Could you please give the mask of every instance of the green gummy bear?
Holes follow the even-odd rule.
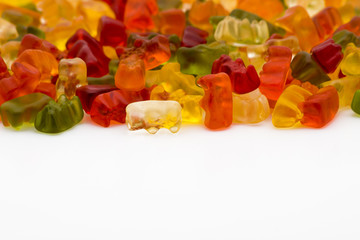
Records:
[[[355,113],[360,115],[360,90],[357,90],[354,95],[353,100],[352,98],[351,108]]]
[[[65,95],[61,95],[57,102],[51,100],[37,115],[35,121],[35,127],[38,131],[46,133],[59,133],[71,128],[77,124],[82,120],[84,115],[82,106],[79,98],[75,95],[70,101]]]
[[[37,113],[42,110],[44,106],[48,104],[52,99],[48,96],[44,94],[40,93],[33,93],[24,96],[13,99],[2,104],[0,108],[0,112],[2,120],[4,126],[11,126],[16,129],[20,129],[25,123],[32,124],[34,123]]]
[[[307,82],[307,81],[314,85],[319,85],[322,83],[330,80],[329,76],[325,73],[325,72],[317,63],[312,57],[310,54],[304,51],[301,51],[294,57],[290,65],[292,71],[292,75],[294,78],[299,80],[303,82]]]
[[[279,34],[283,36],[286,34],[286,30],[280,27],[276,26],[264,19],[257,15],[246,11],[241,9],[235,9],[228,15],[234,17],[241,20],[246,18],[251,22],[255,20],[259,22],[259,21],[263,20],[267,23],[269,31],[270,36],[275,33]],[[221,21],[226,17],[222,16],[214,16],[210,18],[210,22],[216,29],[216,27],[220,21]]]
[[[353,43],[358,47],[360,47],[360,37],[357,36],[353,33],[347,30],[341,30],[333,35],[333,37],[332,37],[335,43],[341,45],[343,52],[349,43]]]
[[[181,72],[187,74],[198,75],[202,76],[204,75],[211,74],[212,65],[215,60],[219,58],[223,54],[229,55],[229,47],[223,43],[215,42],[209,45],[201,44],[191,48],[182,47],[178,49],[177,54],[177,59],[181,66]]]
[[[105,75],[105,76],[98,78],[92,77],[87,77],[88,85],[111,85],[115,86],[115,82],[114,77],[113,75]]]

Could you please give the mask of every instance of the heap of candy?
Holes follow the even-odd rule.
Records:
[[[252,124],[263,121],[271,116],[273,125],[278,128],[304,127],[321,128],[333,120],[339,110],[351,107],[355,113],[360,114],[360,29],[360,0],[211,0],[207,1],[181,0],[0,0],[0,112],[3,125],[19,129],[25,125],[33,125],[39,132],[56,133],[64,131],[81,122],[85,111],[95,123],[107,128],[114,121],[127,124],[130,130],[144,129],[153,134],[161,128],[165,128],[177,133],[182,123],[203,124],[211,130],[226,129],[234,123]]]

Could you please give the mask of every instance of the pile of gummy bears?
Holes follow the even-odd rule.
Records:
[[[207,1],[183,0],[0,0],[0,112],[3,125],[17,129],[29,125],[44,133],[59,133],[71,128],[82,121],[85,111],[95,123],[107,128],[114,121],[127,124],[130,130],[145,129],[150,133],[155,133],[161,128],[166,128],[175,133],[179,130],[182,123],[203,124],[210,130],[224,130],[234,123],[252,124],[262,122],[271,115],[273,125],[278,128],[304,127],[321,128],[331,122],[339,110],[350,106],[355,113],[360,114],[360,15],[360,0],[211,0]]]

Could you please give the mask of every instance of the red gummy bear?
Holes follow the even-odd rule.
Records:
[[[117,88],[111,85],[85,85],[87,86],[83,86],[76,89],[76,94],[79,98],[82,104],[82,106],[85,112],[89,114],[91,109],[92,104],[95,99],[98,95],[112,91],[117,90]]]
[[[323,68],[326,73],[333,73],[337,68],[343,58],[342,48],[340,45],[336,44],[335,43],[333,39],[330,39],[316,46],[311,50],[312,54],[312,58]]]
[[[219,59],[215,60],[212,67],[212,74],[223,72],[227,74],[230,77],[232,85],[232,91],[238,94],[243,94],[248,93],[257,89],[260,84],[260,80],[258,75],[254,66],[250,65],[246,68],[244,62],[239,58],[234,61],[227,55],[222,55]]]
[[[99,42],[95,39],[87,32],[83,29],[80,29],[67,41],[66,46],[68,50],[68,58],[74,58],[78,57],[82,59],[86,63],[88,72],[88,76],[93,77],[101,77],[105,75],[109,72],[109,66],[110,59],[106,57]]]
[[[150,92],[148,89],[144,89],[140,91],[129,91],[117,90],[101,94],[96,97],[92,104],[90,112],[91,119],[98,124],[104,127],[110,126],[111,120],[116,121],[121,123],[125,123],[126,113],[126,106],[131,103],[134,102],[148,100],[150,99]]]
[[[207,43],[206,37],[207,38],[209,34],[205,31],[192,26],[187,26],[184,31],[182,40],[181,45],[181,46],[190,48],[198,45]]]
[[[127,41],[127,37],[125,25],[120,21],[111,18],[106,16],[104,16],[100,18],[98,28],[98,37],[100,40],[100,44],[104,46],[110,46],[114,47],[121,46],[125,46]]]
[[[62,52],[55,46],[49,42],[45,40],[41,39],[36,36],[32,34],[26,34],[22,39],[19,49],[18,56],[20,56],[25,50],[30,49],[36,49],[44,51],[50,53],[58,60],[62,59],[64,57]]]

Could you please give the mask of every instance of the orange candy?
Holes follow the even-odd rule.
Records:
[[[328,86],[321,89],[315,94],[309,97],[303,102],[299,103],[299,108],[303,113],[303,117],[300,122],[305,126],[316,128],[320,128],[324,126],[332,120],[335,116],[338,111],[339,107],[339,96],[335,87],[331,86]]]
[[[57,61],[53,55],[47,52],[40,50],[32,49],[28,49],[24,51],[23,51],[15,62],[23,63],[27,63],[31,65],[37,69],[41,74],[41,81],[48,82],[52,81],[51,80],[51,76],[54,76],[58,74],[58,63]]]
[[[269,57],[268,62],[264,64],[263,69],[260,73],[260,78],[261,82],[259,88],[262,93],[270,100],[276,101],[280,96],[284,89],[290,72],[290,65],[292,56],[292,52],[290,48],[282,46],[270,46],[268,51]]]
[[[209,20],[211,16],[225,16],[229,14],[223,7],[221,4],[217,4],[212,1],[207,1],[205,2],[194,2],[189,12],[188,18],[191,24],[196,27],[200,29],[204,30],[208,32],[212,32],[213,28],[214,27],[210,24]]]
[[[333,33],[342,23],[341,15],[337,9],[333,7],[327,7],[312,17],[312,19],[315,25],[318,32],[319,36],[322,40],[325,39],[333,34]]]
[[[297,36],[299,40],[300,46],[303,50],[309,52],[312,47],[320,43],[320,38],[314,23],[305,9],[301,6],[296,6],[286,10],[284,16],[276,20],[276,23],[285,29],[289,32]]]
[[[278,17],[283,13],[284,9],[283,5],[282,5],[281,1],[277,0],[238,0],[237,7],[237,8],[245,10],[249,12],[251,12],[267,20],[272,20]]]
[[[182,38],[183,33],[186,25],[186,18],[185,14],[182,10],[178,9],[168,9],[170,10],[166,10],[159,13],[156,19],[158,31],[162,34],[168,35],[175,34],[181,38]]]
[[[152,30],[155,26],[153,21],[152,16],[156,15],[158,11],[158,8],[156,0],[127,0],[124,15],[124,23],[128,30],[135,32],[146,32]]]
[[[205,91],[205,95],[200,102],[200,106],[205,110],[206,114],[204,123],[206,127],[212,130],[219,130],[224,129],[228,127],[232,124],[233,116],[233,109],[232,88],[231,81],[229,77],[226,73],[218,73],[204,76],[200,78],[197,82]]]

